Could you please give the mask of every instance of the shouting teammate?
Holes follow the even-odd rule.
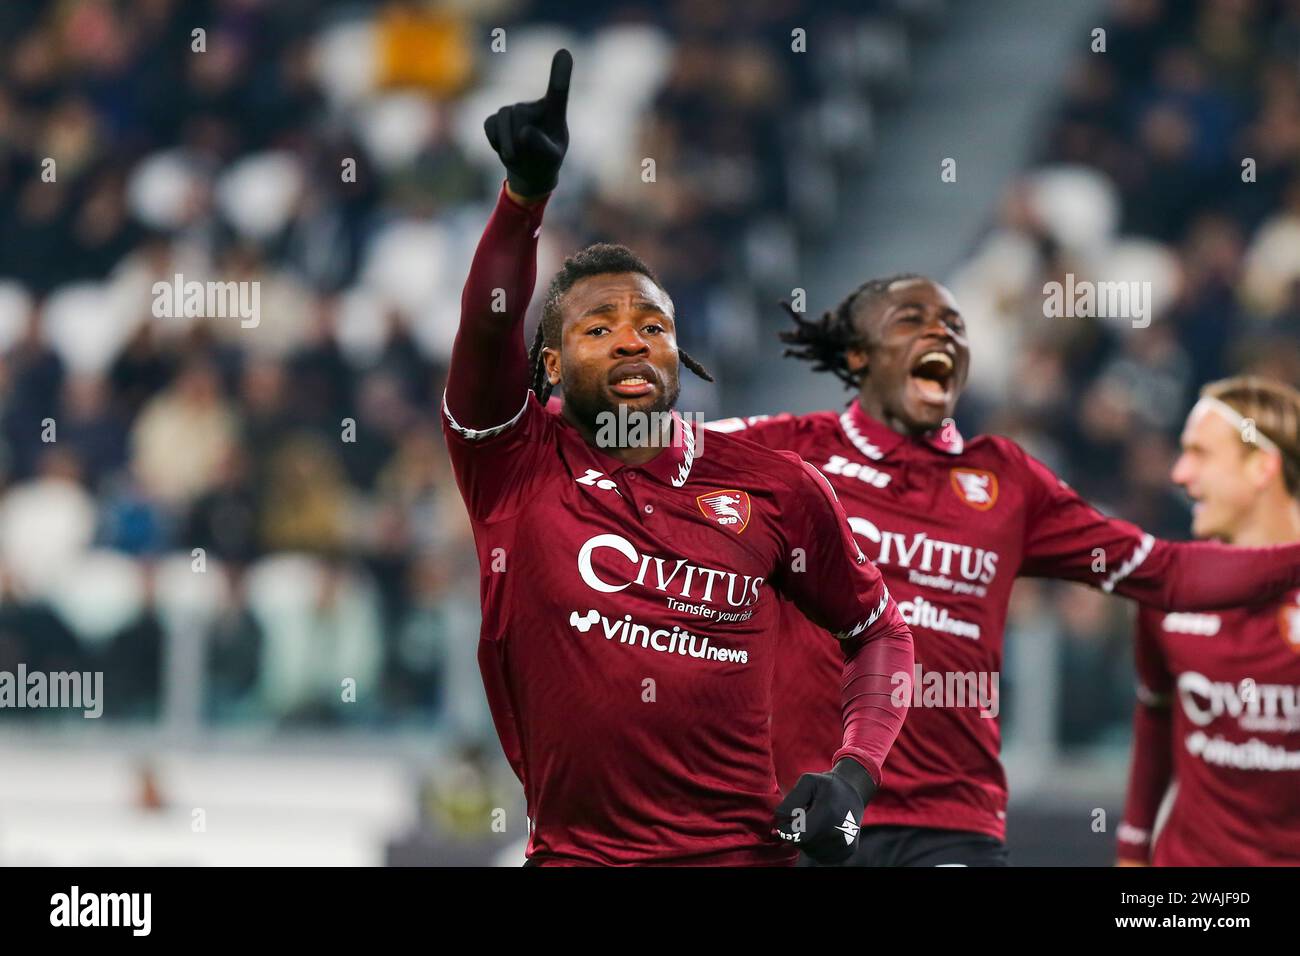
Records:
[[[572,59],[558,52],[544,99],[506,107],[487,120],[486,132],[508,173],[465,285],[444,404],[444,427],[458,484],[472,520],[481,573],[482,627],[478,659],[503,749],[524,786],[530,820],[530,864],[770,864],[794,862],[797,845],[821,860],[844,859],[856,846],[858,823],[905,715],[890,702],[889,674],[913,667],[911,638],[877,571],[859,550],[826,480],[795,455],[761,450],[737,438],[697,435],[673,409],[681,364],[707,375],[676,347],[674,305],[651,271],[623,247],[595,246],[569,259],[551,282],[532,355],[525,354],[521,325],[533,291],[540,220],[568,144],[565,114]],[[774,671],[806,666],[777,640],[779,613],[776,590],[839,638],[843,709],[840,738],[826,755],[831,771],[806,775],[782,801],[773,766],[770,723]],[[562,382],[567,401],[562,416],[543,411],[550,388]],[[602,441],[610,421],[629,423],[628,434]]]
[[[1019,575],[1077,580],[1166,609],[1194,610],[1264,600],[1300,583],[1300,549],[1233,549],[1211,542],[1160,542],[1133,525],[1101,515],[1017,444],[999,436],[964,440],[950,419],[966,380],[970,358],[965,325],[950,291],[925,277],[909,275],[867,282],[819,321],[792,314],[797,326],[782,335],[795,356],[832,372],[859,393],[844,411],[727,420],[710,426],[799,454],[827,475],[870,558],[877,564],[915,637],[916,671],[895,676],[895,701],[913,706],[888,765],[888,782],[872,801],[854,863],[858,865],[1005,864],[1006,779],[999,759],[1000,732],[994,693],[1003,658],[1003,632],[1013,579]],[[778,671],[773,730],[779,781],[785,786],[832,752],[839,712],[833,661],[819,653],[819,634],[798,613],[783,616],[791,647],[806,647],[817,663]]]
[[[1163,614],[1145,607],[1139,614],[1136,653],[1140,695],[1134,718],[1134,746],[1124,821],[1117,833],[1121,865],[1225,866],[1300,865],[1300,591],[1280,600],[1251,607],[1196,614]],[[1300,543],[1300,392],[1259,378],[1226,379],[1207,386],[1186,421],[1179,458],[1170,477],[1195,501],[1193,532],[1199,538],[1214,538],[1238,545]],[[1170,804],[1157,820],[1164,800]]]

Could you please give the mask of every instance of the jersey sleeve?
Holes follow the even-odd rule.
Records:
[[[535,287],[537,247],[545,201],[525,207],[511,199],[503,186],[476,250],[462,295],[460,321],[452,349],[444,407],[461,428],[481,433],[504,427],[519,411],[531,380],[523,338],[523,323]]]
[[[516,415],[500,427],[477,432],[459,425],[445,405],[443,412],[443,429],[455,478],[470,516],[476,521],[487,522],[513,517],[536,493],[541,482],[546,476],[545,464],[555,460],[555,424],[532,393],[528,393]]]
[[[1159,643],[1159,630],[1163,612],[1145,607],[1139,614],[1135,644],[1135,659],[1137,675],[1137,700],[1134,712],[1133,744],[1124,814],[1117,831],[1117,857],[1123,861],[1150,862],[1153,833],[1159,808],[1172,778],[1172,719],[1170,700],[1174,684]]]
[[[548,418],[529,390],[530,377],[523,339],[523,322],[535,285],[537,244],[545,202],[526,207],[511,200],[503,187],[478,245],[462,295],[461,318],[453,346],[442,410],[443,427],[457,482],[472,517],[479,521],[508,516],[530,497],[540,476],[539,461],[553,435]]]
[[[846,657],[841,688],[843,743],[832,762],[848,755],[864,766],[878,786],[882,767],[906,716],[914,664],[912,638],[876,567],[863,554],[852,535],[844,513],[829,483],[814,467],[791,455],[787,456],[799,465],[798,480],[782,510],[786,554],[774,584],[808,619],[837,637]],[[897,692],[901,682],[909,692]]]
[[[1238,606],[1271,600],[1300,585],[1300,545],[1253,548],[1239,548],[1208,541],[1174,542],[1157,539],[1130,522],[1104,515],[1081,498],[1042,463],[1021,451],[1028,507],[1022,576],[1061,578],[1088,584],[1162,609],[1193,611]]]

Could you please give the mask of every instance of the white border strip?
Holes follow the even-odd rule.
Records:
[[[846,409],[840,416],[839,421],[844,434],[862,455],[874,461],[881,461],[885,456],[883,451],[868,440],[861,434],[854,421],[850,410]]]
[[[1100,588],[1104,593],[1111,593],[1117,584],[1132,574],[1148,557],[1155,543],[1155,537],[1145,533],[1138,546],[1125,562],[1107,579],[1101,583]]]
[[[444,390],[443,403],[443,411],[452,430],[465,439],[471,441],[483,440],[498,435],[518,423],[528,405],[529,395],[525,395],[525,400],[518,413],[505,423],[485,429],[472,429],[461,425],[456,421],[447,404],[446,390]]]

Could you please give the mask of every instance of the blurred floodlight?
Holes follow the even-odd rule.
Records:
[[[369,367],[379,359],[386,340],[386,326],[385,319],[388,307],[383,298],[370,289],[355,287],[343,292],[338,303],[338,314],[337,335],[340,346],[349,360],[358,367]]]
[[[283,228],[293,213],[302,191],[303,172],[297,158],[284,150],[251,155],[236,162],[219,178],[216,190],[216,198],[221,211],[236,229],[246,237],[261,239],[272,237]]]
[[[127,316],[120,313],[121,297],[113,294],[110,286],[102,283],[78,282],[61,287],[50,295],[45,303],[42,319],[45,339],[68,367],[76,371],[100,372],[107,368],[137,324]]]
[[[93,541],[97,519],[94,501],[80,485],[66,479],[50,478],[24,483],[11,488],[0,502],[0,559],[11,574],[19,592],[32,597],[42,597],[61,580],[66,570]]]
[[[1107,282],[1140,283],[1150,282],[1149,316],[1159,318],[1178,296],[1182,278],[1182,272],[1178,258],[1167,246],[1154,240],[1139,238],[1127,238],[1112,245],[1100,260],[1096,272],[1098,280]]]
[[[537,99],[545,93],[545,83],[553,56],[561,48],[570,50],[576,63],[586,63],[586,52],[575,33],[564,26],[549,24],[521,24],[511,27],[505,38],[507,45],[505,53],[488,55],[483,58],[486,85],[505,89],[510,94],[498,104]],[[579,71],[575,65],[575,81]]]
[[[1243,281],[1243,296],[1252,308],[1266,315],[1272,315],[1285,307],[1291,295],[1294,284],[1300,280],[1300,217],[1285,212],[1264,223],[1245,256],[1245,273]]]
[[[127,188],[127,200],[132,213],[143,223],[155,229],[172,230],[184,225],[194,209],[197,196],[204,187],[203,176],[196,162],[182,150],[177,149],[153,154],[140,162],[131,173]]]
[[[394,303],[409,316],[419,315],[442,286],[442,271],[447,254],[448,238],[441,227],[431,222],[415,220],[397,220],[382,228],[375,234],[362,269],[362,283],[385,299]]]
[[[49,591],[48,600],[53,611],[78,638],[90,644],[101,644],[116,635],[139,618],[143,610],[146,590],[141,566],[133,559],[119,552],[97,549],[80,555],[66,566]]]
[[[1095,253],[1107,245],[1117,230],[1120,216],[1120,200],[1116,188],[1106,176],[1092,169],[1081,166],[1054,166],[1030,173],[1027,184],[1030,203],[1036,214],[1057,240],[1070,252]]]
[[[359,133],[369,153],[380,167],[387,169],[399,168],[411,164],[429,141],[434,129],[434,122],[430,99],[426,95],[402,92],[378,97],[364,109],[360,117]]]
[[[379,72],[379,46],[374,23],[362,20],[346,20],[328,26],[318,35],[312,51],[313,71],[317,82],[328,98],[336,104],[348,104],[358,102],[374,89]]]
[[[647,103],[662,84],[670,68],[674,45],[663,29],[645,24],[626,24],[605,28],[597,33],[584,53],[582,73],[588,75],[584,86],[590,85],[593,93],[639,105]]]

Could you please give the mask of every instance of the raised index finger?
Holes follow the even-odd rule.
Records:
[[[552,62],[548,87],[545,97],[545,102],[549,112],[563,116],[566,110],[573,61],[570,52],[566,49],[560,49],[555,54]]]

